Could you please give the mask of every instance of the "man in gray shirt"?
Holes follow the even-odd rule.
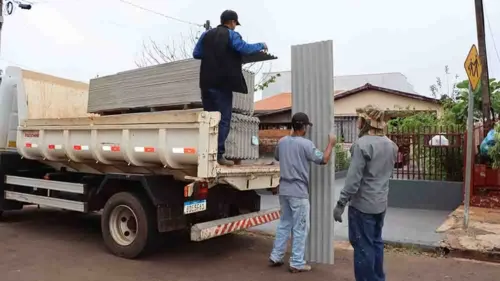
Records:
[[[358,127],[360,131],[359,139],[351,146],[351,161],[346,178],[345,185],[341,192],[340,197],[334,210],[334,220],[342,223],[342,216],[345,206],[349,202],[348,218],[349,240],[354,249],[354,268],[356,281],[386,281],[383,266],[384,245],[382,238],[382,230],[388,198],[389,181],[392,174],[398,151],[397,145],[384,135],[385,124],[383,111],[373,106],[368,106],[358,110]]]
[[[269,258],[272,266],[278,266],[282,265],[288,240],[292,232],[292,252],[289,269],[292,273],[310,271],[311,267],[304,261],[306,239],[309,231],[310,210],[309,197],[309,186],[310,162],[320,165],[328,164],[330,159],[331,153],[336,141],[335,136],[329,136],[328,146],[323,152],[317,149],[313,143],[308,139],[304,138],[306,132],[312,125],[309,120],[308,116],[304,113],[299,112],[293,115],[292,120],[292,125],[293,131],[292,135],[284,137],[279,141],[275,151],[275,159],[279,161],[280,167],[279,201],[280,201],[281,213],[280,221],[277,229],[273,249]]]

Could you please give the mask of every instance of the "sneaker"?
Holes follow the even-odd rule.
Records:
[[[281,261],[276,262],[271,259],[269,259],[269,265],[272,267],[278,267],[283,265],[284,263],[285,262]]]
[[[233,166],[234,164],[234,162],[229,160],[224,157],[222,157],[217,160],[219,165],[228,166]]]
[[[289,269],[291,273],[295,273],[308,272],[312,270],[312,267],[311,266],[306,264],[306,265],[303,266],[303,268],[295,268],[291,266],[290,265]]]

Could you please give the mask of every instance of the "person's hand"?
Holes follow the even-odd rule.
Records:
[[[331,133],[329,135],[329,143],[333,145],[335,145],[337,141],[337,138],[335,134]]]
[[[338,203],[337,203],[334,209],[333,213],[334,221],[342,223],[342,215],[344,212],[345,206],[343,206]]]
[[[277,188],[272,188],[271,191],[273,195],[277,195],[279,192],[279,186],[279,185],[275,187]]]

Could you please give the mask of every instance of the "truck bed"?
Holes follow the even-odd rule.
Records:
[[[196,110],[185,110],[74,118],[50,119],[29,119],[20,124],[17,134],[17,151],[25,158],[43,162],[54,167],[66,167],[80,172],[95,173],[172,174],[175,176],[187,178],[206,179],[229,184],[240,189],[254,189],[276,187],[279,176],[279,166],[267,163],[258,163],[238,165],[231,167],[219,166],[216,161],[218,125],[221,115],[217,112],[207,112]]]

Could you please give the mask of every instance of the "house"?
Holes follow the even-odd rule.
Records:
[[[338,90],[351,90],[362,86],[366,84],[370,84],[389,89],[397,90],[403,92],[417,94],[414,89],[412,84],[409,83],[407,77],[401,73],[397,72],[390,72],[388,73],[360,74],[358,75],[338,75],[333,77],[334,88]],[[276,76],[275,81],[267,86],[263,91],[262,96],[263,99],[282,93],[291,93],[291,86],[292,82],[291,71],[282,71],[278,72],[263,73],[264,77],[269,77]],[[275,75],[279,73],[279,77]]]
[[[357,139],[358,133],[356,126],[356,108],[362,107],[369,104],[377,106],[390,112],[389,118],[394,118],[401,115],[412,114],[416,111],[434,112],[439,116],[442,112],[440,101],[437,99],[419,95],[413,92],[408,92],[377,86],[368,83],[359,87],[346,91],[338,90],[333,93],[335,124],[337,135],[342,137],[345,142],[352,142]],[[281,93],[256,102],[255,105],[255,116],[260,117],[261,129],[275,129],[288,128],[291,120],[292,93]]]

